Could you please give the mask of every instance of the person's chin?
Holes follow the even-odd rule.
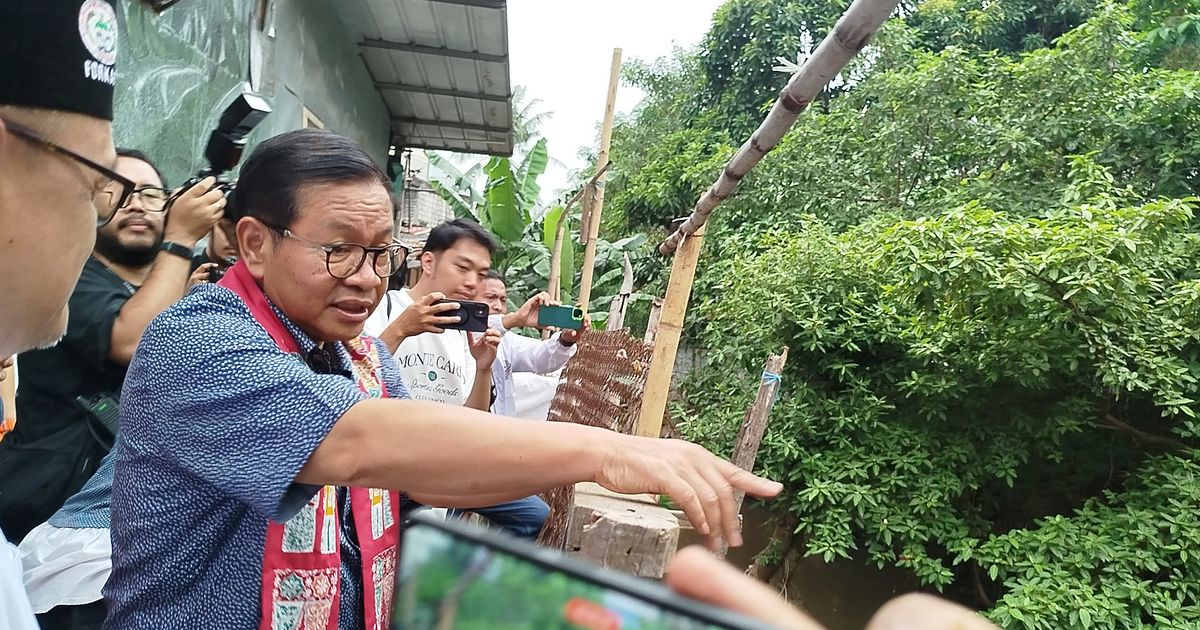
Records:
[[[121,240],[121,244],[125,249],[142,253],[152,251],[156,251],[158,246],[162,241],[161,235],[147,232],[148,233],[128,234]]]
[[[40,327],[32,341],[27,344],[29,349],[40,350],[53,347],[59,343],[66,334],[68,322],[68,308],[65,304],[57,314],[46,319],[47,324]]]
[[[346,341],[354,339],[363,333],[364,323],[357,323],[342,321],[339,317],[339,321],[326,321],[321,328],[320,333],[323,341]]]

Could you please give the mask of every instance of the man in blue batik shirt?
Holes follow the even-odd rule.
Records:
[[[242,169],[235,201],[243,217],[235,228],[242,258],[217,286],[200,286],[152,322],[135,353],[122,394],[122,422],[112,500],[113,573],[104,591],[110,610],[107,627],[132,630],[171,627],[218,628],[289,627],[360,628],[387,622],[395,548],[382,543],[397,520],[398,499],[379,489],[401,490],[420,503],[448,507],[489,506],[581,480],[594,480],[615,491],[670,493],[701,531],[740,544],[732,498],[735,487],[757,495],[774,495],[780,486],[739,469],[690,443],[632,437],[568,423],[535,424],[443,404],[410,400],[385,346],[361,335],[362,326],[382,297],[386,280],[403,260],[403,250],[394,244],[390,181],[365,152],[351,141],[327,132],[301,129],[260,143]]]

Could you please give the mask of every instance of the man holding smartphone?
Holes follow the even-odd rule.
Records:
[[[402,376],[414,399],[461,405],[484,411],[491,407],[491,370],[500,338],[497,331],[473,334],[457,328],[464,324],[453,314],[463,302],[473,300],[491,265],[491,257],[498,248],[494,237],[475,222],[463,219],[443,222],[432,230],[421,253],[422,277],[413,288],[386,292],[384,299],[366,322],[364,331],[381,339],[393,354]]]
[[[529,299],[516,311],[508,314],[508,298],[506,282],[500,274],[493,270],[488,272],[482,286],[480,300],[488,304],[491,316],[489,324],[503,335],[492,370],[492,386],[496,395],[491,410],[499,415],[516,416],[517,406],[513,373],[526,373],[547,374],[562,369],[577,350],[577,344],[583,329],[568,329],[553,335],[547,340],[532,339],[511,331],[519,327],[538,327],[540,307],[554,305],[548,293],[542,292]]]
[[[432,230],[421,253],[422,277],[413,288],[387,292],[383,301],[366,323],[363,330],[380,338],[393,354],[405,383],[414,399],[466,406],[483,411],[489,410],[493,402],[493,368],[501,338],[495,327],[480,335],[446,327],[462,325],[452,314],[462,302],[474,300],[484,285],[497,245],[493,236],[474,221],[458,219],[442,223]],[[549,514],[549,506],[536,495],[472,510],[515,536],[535,539]],[[447,298],[458,302],[438,302]]]

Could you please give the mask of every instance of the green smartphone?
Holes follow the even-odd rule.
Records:
[[[583,328],[584,316],[582,309],[578,307],[566,306],[543,306],[539,307],[538,322],[538,327],[554,327],[564,329],[573,329],[578,330]]]

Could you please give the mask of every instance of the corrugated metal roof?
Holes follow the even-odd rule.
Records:
[[[360,52],[392,116],[393,142],[397,146],[508,156],[513,152],[511,81],[509,63],[506,0],[339,0],[336,5],[348,27],[360,37]]]

